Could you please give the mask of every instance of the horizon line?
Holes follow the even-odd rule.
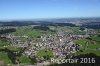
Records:
[[[100,18],[100,16],[96,17],[56,17],[44,18],[25,18],[19,19],[21,18],[17,19],[0,19],[0,21],[26,21],[31,20],[29,21],[34,20],[40,20],[53,19],[64,19],[77,18]]]

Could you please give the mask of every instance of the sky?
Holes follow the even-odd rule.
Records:
[[[21,19],[28,19],[43,18],[62,18],[77,17],[100,17],[100,0],[0,0],[0,20],[6,20]]]

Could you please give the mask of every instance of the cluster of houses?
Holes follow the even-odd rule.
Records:
[[[70,33],[62,32],[58,32],[57,34],[46,36],[48,35],[42,35],[41,38],[39,38],[40,41],[36,43],[32,42],[34,43],[28,48],[30,49],[26,50],[24,54],[30,56],[35,56],[38,51],[43,49],[47,49],[52,50],[54,57],[59,58],[66,58],[66,55],[70,55],[76,53],[79,49],[79,45],[75,44],[73,41],[80,38],[83,38],[79,36],[78,35],[76,39],[76,36],[73,35],[73,37]]]
[[[6,36],[6,38],[9,38],[12,43],[13,45],[14,43],[14,46],[18,48],[21,47],[28,47],[28,49],[24,51],[23,55],[34,57],[35,55],[35,58],[37,54],[36,54],[39,50],[46,49],[52,50],[53,54],[55,58],[66,58],[66,56],[70,56],[71,58],[72,54],[75,54],[78,50],[79,52],[80,46],[79,45],[74,43],[74,40],[80,39],[88,37],[88,34],[84,35],[74,35],[74,34],[70,32],[66,32],[62,30],[60,30],[55,33],[57,34],[49,35],[45,35],[47,34],[41,35],[41,37],[37,39],[36,38],[37,42],[34,42],[33,39],[32,39],[25,41],[24,42],[19,39],[22,38],[28,38],[29,39],[29,37],[25,35],[19,36],[15,36],[10,34],[6,35],[2,35],[2,37]],[[84,30],[89,33],[90,32],[92,31],[90,30]],[[96,33],[94,31],[91,33]],[[44,57],[40,58],[43,59],[43,58]]]
[[[47,49],[52,50],[53,54],[55,58],[66,58],[66,56],[72,56],[70,55],[77,53],[75,52],[79,51],[80,47],[79,45],[74,43],[74,40],[81,39],[88,37],[90,35],[85,34],[87,35],[73,35],[72,33],[63,31],[59,31],[55,34],[51,35],[45,35],[45,34],[41,36],[42,37],[38,39],[39,41],[35,43],[33,42],[32,46],[30,46],[29,50],[25,51],[25,54],[29,55],[36,56],[36,54],[39,50],[43,49]],[[42,57],[41,59],[43,59]]]

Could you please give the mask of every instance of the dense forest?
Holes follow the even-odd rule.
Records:
[[[0,34],[4,34],[14,32],[17,30],[13,28],[9,28],[11,29],[4,29],[0,30]]]
[[[32,29],[37,29],[46,31],[51,29],[48,28],[50,27],[44,26],[36,26]]]

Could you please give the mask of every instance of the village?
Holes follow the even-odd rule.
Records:
[[[7,34],[1,35],[1,37],[5,37],[12,43],[9,45],[17,48],[22,48],[27,47],[27,49],[25,49],[25,51],[21,54],[28,57],[35,58],[37,62],[37,63],[48,62],[49,62],[50,65],[50,58],[60,58],[58,59],[73,58],[71,57],[76,56],[78,51],[80,51],[81,48],[85,48],[83,46],[76,43],[75,44],[75,40],[78,40],[83,39],[88,37],[92,34],[96,34],[96,32],[92,29],[87,29],[87,27],[84,31],[87,33],[83,35],[77,35],[73,34],[73,32],[68,31],[64,31],[64,30],[60,28],[59,30],[57,27],[56,32],[56,33],[52,35],[52,34],[47,35],[45,34],[41,35],[39,38],[35,38],[34,40],[27,35],[15,36],[17,35]],[[49,55],[46,55],[44,56],[38,55],[40,50],[46,50],[44,51],[45,53],[50,51],[51,53],[50,57]],[[24,38],[28,40],[25,41],[19,40],[21,39],[19,38]],[[88,45],[88,43],[86,43],[86,46],[85,49]],[[8,46],[3,46],[6,47]],[[18,53],[17,51],[16,53]]]

